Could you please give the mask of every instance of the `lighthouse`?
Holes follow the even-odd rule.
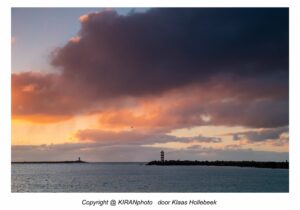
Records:
[[[164,162],[164,151],[162,149],[161,154],[161,162]]]

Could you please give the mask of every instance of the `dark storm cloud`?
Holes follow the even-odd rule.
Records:
[[[269,9],[263,8],[251,9],[208,9],[190,8],[188,9],[152,9],[142,14],[133,14],[126,16],[120,16],[114,11],[107,11],[99,13],[92,13],[81,18],[82,27],[79,33],[80,40],[70,42],[54,53],[53,64],[61,68],[64,77],[86,88],[88,94],[94,94],[100,97],[113,97],[123,95],[132,95],[137,96],[147,94],[152,94],[194,83],[201,83],[218,74],[228,74],[238,75],[242,77],[266,78],[282,76],[287,83],[288,65],[288,9],[276,8]]]

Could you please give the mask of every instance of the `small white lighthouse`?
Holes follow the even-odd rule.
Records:
[[[162,149],[161,154],[161,162],[164,162],[164,151]]]

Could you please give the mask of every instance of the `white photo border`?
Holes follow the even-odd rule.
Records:
[[[1,24],[2,28],[0,35],[1,68],[0,73],[0,99],[1,103],[0,114],[0,142],[1,168],[0,191],[1,209],[51,209],[57,208],[62,209],[111,208],[131,209],[132,208],[159,208],[172,209],[176,208],[185,209],[189,208],[241,210],[266,209],[278,210],[287,209],[295,209],[299,208],[300,174],[299,170],[300,164],[296,161],[300,159],[300,152],[298,151],[300,147],[299,120],[299,112],[300,103],[299,99],[300,81],[300,57],[300,6],[299,1],[283,0],[183,0],[105,0],[48,0],[5,0],[0,3]],[[290,18],[290,119],[290,141],[289,145],[290,165],[289,193],[11,193],[11,80],[11,8],[15,7],[288,7]],[[150,206],[101,206],[89,207],[81,205],[84,199],[92,200],[131,199],[137,199],[152,200],[154,204]],[[174,200],[172,199],[184,200],[197,199],[217,200],[218,204],[214,206],[159,206],[155,203],[160,200]]]

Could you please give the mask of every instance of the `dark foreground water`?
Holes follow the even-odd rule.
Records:
[[[140,163],[132,163],[128,164],[120,163],[89,163],[85,164],[12,164],[12,179],[11,184],[12,192],[289,192],[289,171],[286,169],[267,169],[251,168],[229,167],[203,166],[146,166]]]

